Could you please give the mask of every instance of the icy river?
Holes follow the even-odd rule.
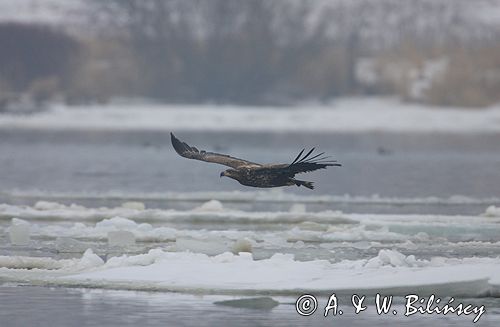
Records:
[[[177,136],[200,148],[229,154],[259,162],[288,162],[304,147],[314,146],[334,156],[343,166],[309,174],[305,179],[315,181],[315,191],[295,187],[272,190],[249,189],[218,175],[225,167],[181,159],[170,146],[168,131],[75,130],[42,130],[3,127],[0,131],[0,326],[251,326],[334,325],[471,326],[477,314],[442,313],[405,315],[406,295],[415,294],[426,300],[433,294],[442,302],[486,309],[478,319],[477,326],[500,326],[500,134],[406,133],[395,132],[335,133],[178,131]],[[310,316],[300,316],[295,303],[302,294],[314,295],[318,309]],[[394,297],[390,312],[379,315],[374,302],[377,294]],[[342,314],[323,316],[329,297],[335,292]],[[352,295],[365,296],[366,310],[355,315]]]

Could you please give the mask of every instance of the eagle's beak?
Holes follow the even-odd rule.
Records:
[[[224,175],[225,177],[225,173],[223,172],[220,173],[220,177],[221,179]]]

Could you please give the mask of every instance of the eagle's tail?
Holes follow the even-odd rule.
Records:
[[[314,189],[314,187],[313,182],[299,180],[293,179],[293,183],[294,182],[296,186],[301,187],[299,186],[303,186],[309,189]]]

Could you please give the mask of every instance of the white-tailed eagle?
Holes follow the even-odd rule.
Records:
[[[213,163],[221,164],[232,168],[221,172],[220,177],[225,176],[237,180],[240,184],[251,187],[268,188],[294,185],[299,186],[305,186],[306,188],[313,189],[313,182],[298,180],[294,178],[296,174],[322,169],[332,166],[342,166],[334,160],[330,160],[324,156],[324,152],[311,156],[315,148],[303,155],[305,150],[304,148],[290,164],[260,164],[237,158],[226,155],[200,150],[185,143],[176,138],[171,132],[171,142],[176,152],[183,157]]]

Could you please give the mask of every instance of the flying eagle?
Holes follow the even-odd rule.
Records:
[[[170,133],[172,145],[177,153],[182,157],[224,165],[232,168],[221,172],[220,177],[226,176],[236,180],[241,184],[247,186],[263,188],[268,188],[295,185],[313,189],[313,182],[298,180],[294,178],[296,174],[323,169],[330,166],[342,166],[334,160],[326,160],[330,157],[324,157],[324,152],[311,156],[315,148],[313,148],[303,156],[304,148],[290,164],[260,164],[222,154],[199,150],[195,147],[192,147],[176,138],[173,133]]]

